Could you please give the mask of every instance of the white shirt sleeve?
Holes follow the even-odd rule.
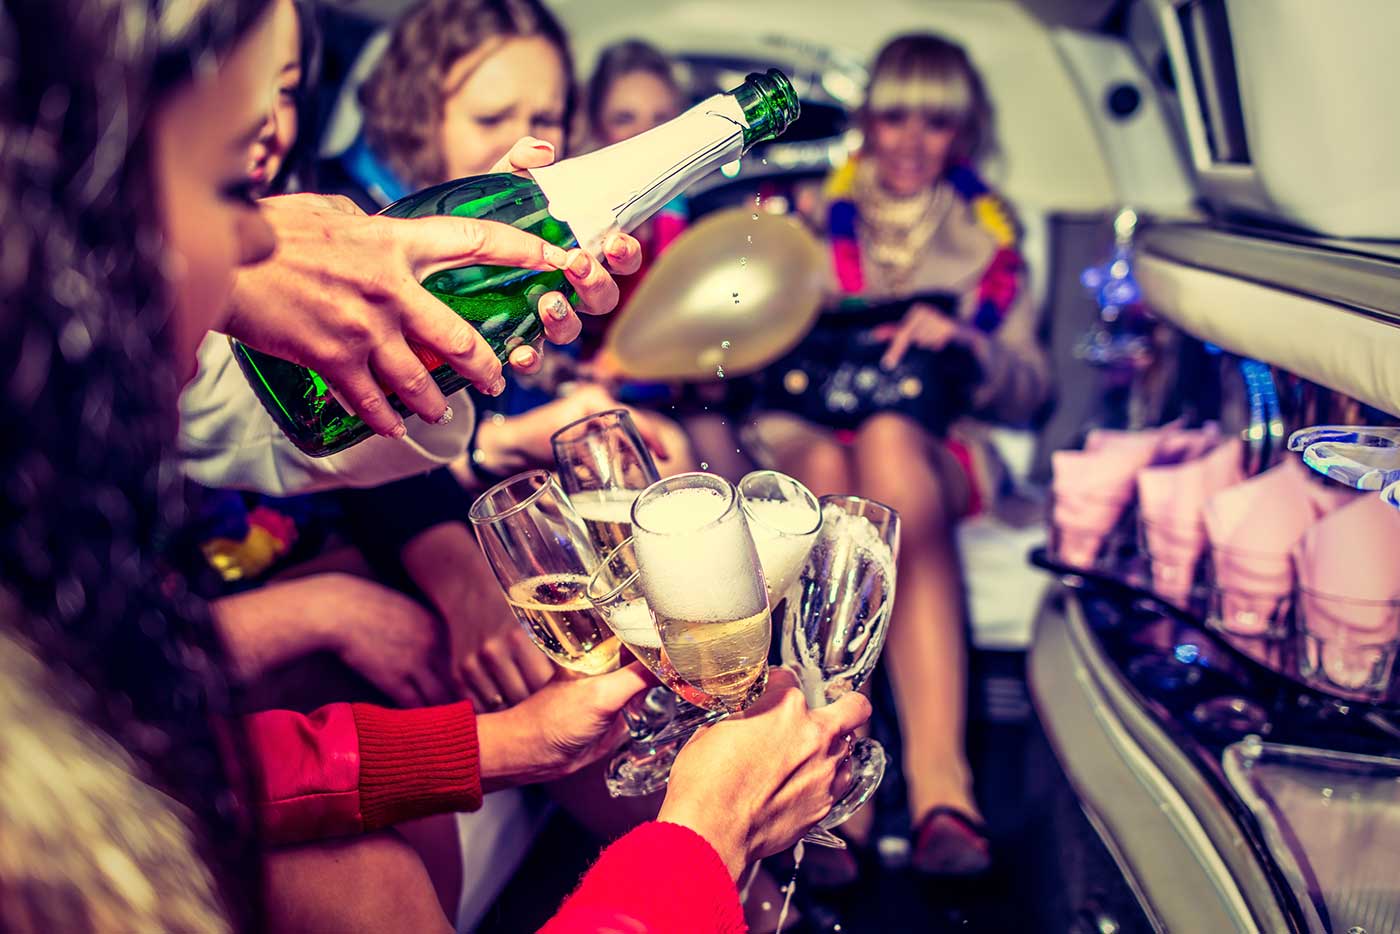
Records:
[[[448,399],[456,417],[444,426],[430,425],[417,418],[406,419],[409,435],[403,440],[374,436],[340,453],[317,459],[300,452],[280,430],[254,394],[235,361],[228,338],[211,332],[199,347],[199,372],[181,396],[178,450],[185,473],[196,482],[210,487],[252,490],[276,496],[300,494],[334,488],[376,486],[444,465],[464,454],[475,420],[474,406],[464,390]]]

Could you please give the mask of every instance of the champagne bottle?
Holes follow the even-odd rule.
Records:
[[[399,200],[381,213],[400,218],[448,215],[505,222],[564,248],[581,246],[600,258],[604,241],[613,231],[631,231],[699,178],[737,158],[756,143],[777,136],[798,116],[799,104],[790,82],[777,70],[751,76],[735,90],[710,97],[673,120],[636,137],[592,153],[532,171],[531,180],[508,174],[477,176],[441,184]],[[478,330],[503,363],[513,349],[543,333],[536,309],[539,298],[552,289],[572,293],[562,272],[477,265],[437,272],[422,282],[425,288]],[[371,429],[337,401],[322,378],[312,370],[233,341],[234,354],[254,391],[278,425],[303,452],[316,457],[336,453],[372,435]],[[459,390],[468,382],[427,349],[414,347],[445,396]],[[406,418],[411,413],[393,396],[390,403]]]

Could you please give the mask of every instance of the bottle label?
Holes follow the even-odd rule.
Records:
[[[530,172],[547,199],[551,215],[569,225],[581,247],[601,258],[603,240],[616,229],[629,233],[677,195],[708,173],[742,155],[747,121],[738,100],[731,94],[717,94],[704,101],[673,120],[633,138],[595,152]]]
[[[407,341],[409,347],[428,371],[432,372],[445,364],[445,360],[434,351],[412,340]]]

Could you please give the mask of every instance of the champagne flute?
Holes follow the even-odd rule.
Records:
[[[631,535],[631,505],[639,493],[660,478],[649,451],[629,413],[622,408],[589,415],[561,428],[551,438],[559,479],[579,515],[583,518],[599,554],[606,555]]]
[[[686,703],[690,716],[676,710],[681,698],[702,702],[705,698],[678,675],[667,657],[656,622],[641,588],[634,543],[630,537],[606,556],[589,581],[587,596],[625,647],[664,683],[646,695],[643,717],[652,712],[665,718],[660,727],[676,722],[677,717],[695,724],[688,729],[668,730],[666,737],[633,733],[634,742],[613,756],[605,773],[605,782],[612,797],[646,795],[665,787],[673,759],[695,728],[714,715]]]
[[[606,673],[619,667],[620,643],[587,598],[588,578],[600,562],[586,526],[550,472],[535,470],[516,475],[489,489],[472,504],[468,518],[515,615],[537,646],[565,669],[587,675]]]
[[[788,475],[772,470],[758,470],[743,476],[738,485],[742,508],[755,544],[765,578],[770,605],[776,609],[797,578],[816,540],[822,524],[822,511],[817,499],[807,487]]]
[[[747,708],[765,689],[771,629],[767,591],[757,553],[733,484],[714,474],[687,472],[655,483],[639,496],[632,507],[634,541],[641,588],[654,615],[663,646],[676,672],[693,688],[706,707],[736,712]]]
[[[823,527],[783,609],[781,649],[785,665],[795,673],[811,707],[823,706],[862,686],[876,666],[887,633],[894,599],[900,523],[897,512],[881,504],[856,496],[822,496]],[[882,779],[886,762],[883,747],[874,739],[862,738],[853,743],[851,758],[855,784],[805,839],[833,846],[841,840],[829,831],[845,821],[869,799]]]
[[[660,478],[649,450],[627,409],[615,409],[586,415],[556,431],[551,438],[559,480],[585,525],[600,556],[607,556],[631,535],[631,507],[638,494]],[[660,685],[630,702],[624,711],[633,739],[638,744],[644,743],[669,724],[675,715],[678,701],[666,686]]]

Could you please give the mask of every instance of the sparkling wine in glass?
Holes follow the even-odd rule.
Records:
[[[822,528],[782,610],[781,646],[785,665],[796,674],[810,707],[823,706],[862,686],[876,666],[887,633],[894,600],[900,521],[894,509],[854,495],[821,497]],[[831,846],[844,845],[831,831],[864,805],[882,781],[886,757],[882,746],[874,739],[862,738],[855,741],[851,756],[854,785],[804,840]]]
[[[660,478],[649,450],[629,413],[621,408],[592,414],[563,427],[551,439],[560,483],[587,527],[599,555],[606,555],[631,536],[631,507],[638,494]]]
[[[642,588],[634,541],[629,538],[605,557],[589,582],[588,597],[626,648],[676,694],[690,703],[699,705],[709,701],[709,697],[690,685],[674,668],[663,644],[660,631]]]
[[[806,561],[822,525],[822,512],[817,499],[804,485],[788,475],[770,469],[750,472],[737,484],[742,508],[756,547],[766,582],[770,605],[776,608],[796,580]]]
[[[704,706],[737,712],[751,704],[765,688],[771,627],[767,591],[757,553],[733,484],[714,474],[688,472],[653,484],[637,498],[632,511],[634,539],[641,587],[656,620],[664,649],[676,672],[704,699]]]
[[[619,664],[620,643],[586,595],[589,577],[600,561],[585,525],[549,472],[535,469],[497,484],[477,499],[468,513],[476,534],[515,615],[537,646],[564,668],[589,676],[615,670]]]

